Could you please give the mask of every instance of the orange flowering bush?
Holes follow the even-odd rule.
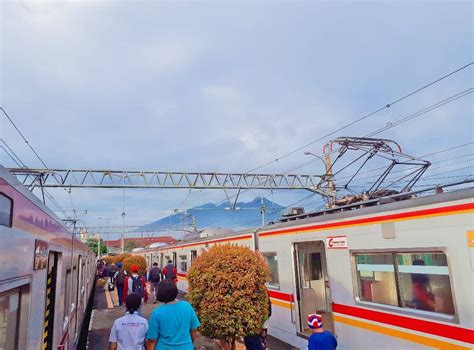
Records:
[[[128,272],[126,273],[131,274],[131,266],[136,264],[139,268],[139,274],[144,274],[146,273],[147,265],[146,260],[144,257],[140,256],[131,256],[122,261],[123,263],[123,268]]]
[[[132,256],[131,254],[125,253],[121,253],[123,254],[119,254],[112,257],[112,262],[116,265],[119,263],[117,262],[122,262],[126,259]]]
[[[262,256],[245,247],[227,244],[227,245],[214,246],[194,260],[187,276],[189,283],[189,290],[188,299],[195,309],[201,322],[200,332],[204,335],[216,339],[227,339],[235,348],[235,340],[239,337],[259,332],[268,316],[268,295],[265,284],[269,279],[268,267]]]
[[[107,263],[110,264],[114,262],[114,257],[112,256],[105,256],[101,259],[103,260]]]

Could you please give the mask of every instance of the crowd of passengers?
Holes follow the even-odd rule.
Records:
[[[176,284],[177,280],[177,270],[170,259],[162,271],[155,262],[147,275],[140,275],[138,265],[132,265],[130,269],[131,275],[127,274],[120,261],[117,265],[98,262],[98,275],[107,279],[107,287],[110,291],[116,289],[120,308],[125,301],[126,314],[115,320],[109,338],[109,350],[153,350],[157,349],[170,350],[193,350],[195,341],[199,335],[198,330],[200,323],[195,311],[190,303],[177,299],[178,291]],[[322,317],[317,314],[310,314],[308,318],[308,326],[313,332],[308,341],[308,350],[332,350],[337,348],[337,342],[334,336],[328,331],[323,329]],[[260,334],[244,336],[246,350],[262,350],[267,349],[266,338],[267,325],[263,324]],[[150,299],[151,302],[159,304],[151,314],[148,320],[140,315],[140,307]],[[150,296],[147,290],[147,280],[150,285]],[[271,306],[269,302],[269,317],[271,314]]]

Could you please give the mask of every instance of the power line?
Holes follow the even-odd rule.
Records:
[[[474,92],[474,88],[471,87],[445,99],[438,102],[432,105],[414,113],[410,115],[399,119],[393,123],[391,123],[370,133],[365,135],[364,137],[371,137],[382,132],[390,129],[398,125],[406,122],[413,119],[421,116],[431,111],[439,108],[447,104],[455,101]]]
[[[0,109],[10,122],[12,125],[16,130],[23,140],[35,155],[38,158],[45,168],[48,168],[46,164],[43,160],[31,145],[29,142],[17,126],[12,119],[8,114],[3,107],[0,107]]]
[[[330,136],[358,123],[378,113],[383,110],[387,109],[394,105],[427,88],[469,67],[474,64],[474,61],[467,64],[437,79],[387,104],[361,117],[354,121],[349,123],[310,142],[292,151],[286,153],[279,157],[260,166],[254,168],[248,171],[248,173],[253,172],[280,160],[287,157],[308,147],[319,141],[326,139]]]

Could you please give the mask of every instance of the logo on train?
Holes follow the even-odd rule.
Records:
[[[346,249],[348,248],[347,243],[347,236],[330,236],[326,238],[326,245],[328,249]]]

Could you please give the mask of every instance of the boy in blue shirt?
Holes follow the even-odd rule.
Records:
[[[313,334],[309,337],[308,350],[332,350],[336,349],[337,345],[337,341],[331,332],[327,331],[323,329],[323,324],[321,315],[315,314],[309,314],[308,317],[308,325],[311,330],[312,328]]]

